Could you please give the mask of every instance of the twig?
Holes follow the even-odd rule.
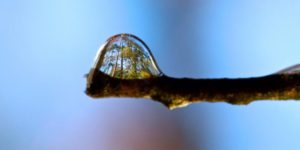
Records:
[[[178,78],[174,78],[166,76],[156,77],[145,79],[124,79],[114,78],[101,72],[96,69],[91,69],[91,70],[87,77],[87,83],[86,94],[94,98],[111,97],[126,97],[145,98],[152,99],[161,103],[171,109],[188,105],[188,104],[196,102],[225,102],[236,105],[244,104],[245,105],[257,100],[300,100],[300,73],[286,74],[273,74],[268,76],[253,78],[247,78],[229,79],[225,78],[221,79],[200,79]]]

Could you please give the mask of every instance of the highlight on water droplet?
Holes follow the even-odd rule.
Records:
[[[109,38],[100,48],[96,56],[95,61],[93,68],[97,69],[103,73],[115,78],[126,79],[141,79],[157,77],[162,76],[163,74],[158,67],[155,60],[152,55],[148,47],[142,40],[135,36],[130,34],[118,34]]]
[[[296,74],[300,73],[300,64],[296,64],[298,65],[294,65],[289,67],[277,72],[277,73],[274,74]]]

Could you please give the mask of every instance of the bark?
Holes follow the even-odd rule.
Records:
[[[261,100],[300,100],[300,73],[290,74],[275,74],[261,77],[251,78],[245,78],[229,79],[225,78],[219,79],[201,79],[179,78],[174,78],[166,76],[147,78],[149,79],[120,79],[111,77],[92,68],[87,77],[87,83],[86,94],[94,98],[113,97],[123,97],[146,98],[154,100],[159,102],[171,109],[184,106],[191,103],[198,102],[225,102],[236,105],[245,105],[251,102]]]

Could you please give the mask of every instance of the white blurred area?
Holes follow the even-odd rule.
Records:
[[[211,150],[270,149],[274,150],[299,148],[300,102],[258,102],[245,106],[234,106],[222,103],[198,103],[171,112],[159,103],[147,100],[123,98],[91,99],[84,94],[85,82],[84,76],[89,70],[98,48],[111,35],[124,32],[137,35],[147,43],[163,72],[174,77],[212,78],[217,77],[242,77],[266,75],[300,62],[299,26],[300,2],[293,0],[280,0],[272,1],[264,0],[242,1],[200,0],[128,1],[108,0],[96,1],[92,0],[82,1],[39,1],[35,0],[25,1],[14,0],[0,2],[0,65],[2,69],[0,81],[2,85],[0,89],[0,149],[7,150],[100,150],[167,150],[195,150],[202,149]]]

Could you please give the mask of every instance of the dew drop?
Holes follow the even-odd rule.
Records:
[[[162,73],[158,67],[155,60],[152,55],[149,48],[147,46],[142,40],[135,36],[130,34],[118,34],[109,38],[100,48],[96,56],[95,61],[93,68],[94,68],[103,73],[115,78],[126,79],[142,79],[149,78],[158,77],[162,75]]]

